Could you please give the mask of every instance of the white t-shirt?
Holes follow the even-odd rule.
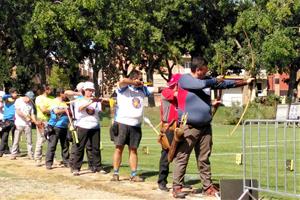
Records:
[[[75,110],[77,110],[79,112],[76,112],[76,126],[87,129],[91,129],[100,127],[99,116],[99,112],[101,112],[101,103],[97,102],[94,102],[84,109],[85,110],[79,111],[79,108],[79,107],[87,103],[89,100],[82,98],[80,99],[78,99],[75,104]]]
[[[77,121],[79,114],[79,109],[78,102],[80,101],[85,97],[81,96],[75,96],[71,97],[73,98],[71,105],[70,103],[70,108],[73,118],[73,125],[76,126],[77,126]]]
[[[32,116],[30,115],[34,114],[33,105],[29,102],[30,103],[25,103],[23,99],[24,98],[18,98],[15,102],[15,107],[16,111],[17,109],[21,111],[23,113],[28,116]],[[19,116],[17,112],[15,112],[15,125],[18,126],[31,126],[31,122],[30,121],[26,121],[23,117]]]
[[[115,121],[119,122],[120,123],[132,126],[140,126],[142,122],[143,111],[144,103],[144,98],[148,96],[153,92],[153,88],[151,87],[147,87],[145,86],[141,87],[125,86],[127,87],[119,88],[117,90],[117,108],[116,112]]]

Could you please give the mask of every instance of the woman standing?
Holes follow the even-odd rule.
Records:
[[[69,143],[67,139],[67,131],[69,120],[67,114],[66,115],[67,110],[66,97],[63,89],[57,89],[56,92],[56,98],[53,100],[50,112],[50,119],[48,122],[48,126],[50,126],[53,128],[53,132],[49,135],[47,152],[46,157],[46,169],[52,169],[52,167],[58,140],[60,140],[61,148],[61,154],[63,161],[64,166],[67,167],[69,166]]]
[[[94,84],[91,82],[85,82],[83,87],[84,91],[84,97],[76,101],[76,105],[75,107],[78,111],[76,123],[79,142],[77,145],[72,145],[72,152],[74,152],[74,156],[72,166],[73,175],[78,176],[82,165],[84,154],[84,149],[87,143],[91,143],[92,155],[92,166],[94,171],[101,171],[101,165],[100,142],[100,131],[99,114],[101,111],[101,104],[98,99],[93,98],[93,94],[95,91]]]

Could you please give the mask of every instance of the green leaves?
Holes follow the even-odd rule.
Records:
[[[61,68],[57,65],[53,65],[51,71],[51,76],[48,77],[48,81],[52,88],[62,88],[66,89],[70,88],[70,84],[68,76],[65,69]]]
[[[262,46],[262,52],[264,56],[263,57],[265,65],[270,66],[268,67],[273,67],[276,65],[283,68],[287,66],[293,62],[299,55],[295,46],[294,42],[291,37],[290,39],[289,31],[285,29],[281,29],[283,30],[276,30],[271,34],[265,37],[265,40]]]

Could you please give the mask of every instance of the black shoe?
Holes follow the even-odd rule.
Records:
[[[89,170],[93,173],[94,173],[98,172],[98,169],[94,167],[89,167],[88,170]]]
[[[164,184],[159,184],[158,187],[161,191],[169,192],[169,188]]]
[[[48,165],[46,165],[46,169],[49,170],[53,169],[52,166]]]
[[[89,168],[92,173],[96,173],[107,174],[108,172],[101,167],[96,168],[98,167],[96,167],[92,167],[94,168]]]
[[[3,155],[2,151],[0,154],[0,157],[4,156]]]
[[[70,166],[69,163],[64,163],[63,166],[67,168],[71,167]]]

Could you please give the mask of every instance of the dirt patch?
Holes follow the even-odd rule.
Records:
[[[73,176],[68,168],[57,167],[51,170],[46,170],[45,167],[36,167],[33,161],[25,158],[17,158],[17,160],[10,160],[9,157],[2,157],[0,160],[0,181],[1,185],[0,190],[0,200],[16,199],[20,200],[37,199],[62,199],[66,200],[77,199],[165,199],[163,200],[173,199],[171,193],[159,191],[157,189],[156,183],[152,182],[134,183],[129,182],[125,177],[121,177],[121,182],[111,182],[112,173],[104,175],[99,173],[91,173],[87,170],[83,170],[80,176],[76,177]],[[205,199],[216,199],[198,196],[194,196],[190,195],[188,199],[200,198]]]

